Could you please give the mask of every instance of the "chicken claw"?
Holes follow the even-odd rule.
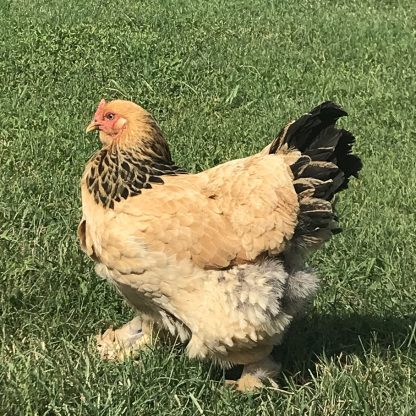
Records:
[[[102,334],[96,336],[97,349],[102,359],[114,361],[122,361],[127,358],[137,356],[138,351],[150,344],[151,340],[151,335],[143,331],[141,317],[136,317],[115,331],[112,326],[111,326]]]
[[[245,393],[255,391],[265,387],[264,380],[274,388],[278,387],[275,379],[281,369],[281,364],[274,362],[272,358],[268,357],[256,363],[245,365],[241,377],[237,380],[225,380],[225,385],[235,387],[239,391]]]

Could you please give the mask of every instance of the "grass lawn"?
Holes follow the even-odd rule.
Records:
[[[118,1],[0,0],[0,415],[370,415],[416,415],[416,237],[415,233],[416,191],[416,7],[413,0],[278,0],[205,1],[201,0],[151,1],[128,0]],[[176,348],[160,347],[122,365],[100,361],[91,345],[91,337],[111,324],[121,324],[133,315],[130,310],[106,283],[93,274],[93,265],[79,249],[75,234],[80,214],[79,179],[88,157],[98,148],[98,140],[83,133],[101,97],[134,99],[154,114],[165,132],[177,163],[195,172],[226,160],[249,155],[269,142],[285,122],[329,98],[345,107],[351,116],[341,123],[357,135],[357,150],[365,165],[361,175],[342,196],[338,205],[344,231],[310,260],[322,278],[321,290],[306,317],[292,326],[285,344],[275,352],[282,359],[281,392],[267,391],[252,395],[239,395],[222,386],[224,373],[208,364],[189,360]]]

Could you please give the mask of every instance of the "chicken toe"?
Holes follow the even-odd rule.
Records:
[[[226,380],[226,385],[233,385],[238,391],[245,392],[251,392],[264,387],[265,386],[263,382],[266,382],[272,386],[277,387],[275,380],[281,369],[281,364],[275,362],[270,356],[257,362],[245,365],[242,373],[239,379],[235,381]]]
[[[140,317],[136,317],[118,329],[109,328],[102,334],[96,336],[97,349],[102,359],[116,361],[122,361],[128,357],[135,357],[140,350],[150,344],[151,340],[151,334],[144,330],[141,319]]]

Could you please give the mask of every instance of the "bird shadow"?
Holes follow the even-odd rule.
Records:
[[[325,359],[335,359],[339,365],[348,364],[348,357],[353,356],[364,358],[369,351],[376,351],[380,355],[385,355],[391,350],[410,343],[416,327],[416,315],[408,315],[399,317],[391,316],[363,315],[356,313],[347,315],[321,315],[315,314],[298,319],[294,321],[285,336],[283,344],[274,348],[273,355],[275,360],[282,363],[282,377],[283,385],[285,378],[289,378],[297,384],[305,384],[317,373],[317,365]],[[242,365],[227,371],[226,378],[236,379],[241,375]]]
[[[284,375],[292,378],[296,383],[303,384],[307,382],[316,374],[317,364],[325,360],[335,359],[339,365],[347,364],[349,356],[354,356],[362,359],[371,351],[376,351],[378,355],[386,356],[388,352],[411,342],[411,338],[416,325],[416,315],[393,316],[362,315],[357,313],[346,315],[311,315],[295,321],[288,331],[283,344],[275,349],[273,353],[276,360],[282,362]]]

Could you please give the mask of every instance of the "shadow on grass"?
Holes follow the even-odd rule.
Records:
[[[283,374],[290,377],[298,384],[303,384],[309,381],[312,375],[316,373],[316,365],[323,359],[337,358],[341,363],[348,360],[348,356],[353,355],[363,358],[370,349],[382,355],[390,351],[408,343],[416,322],[416,315],[397,317],[374,316],[355,314],[345,316],[323,315],[315,315],[294,321],[284,339],[284,343],[280,346],[275,348],[273,355],[277,361],[281,362],[283,367]],[[238,366],[226,372],[226,378],[236,379],[240,376],[243,366]]]
[[[310,380],[312,374],[316,374],[316,364],[323,359],[338,358],[342,365],[343,359],[347,361],[349,354],[362,358],[370,351],[376,351],[380,355],[384,355],[391,351],[409,343],[412,332],[415,326],[416,315],[409,315],[400,317],[351,314],[346,316],[322,315],[315,315],[295,321],[286,335],[283,345],[275,348],[274,355],[277,360],[282,362],[284,375],[291,377],[297,383],[302,384]]]

